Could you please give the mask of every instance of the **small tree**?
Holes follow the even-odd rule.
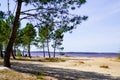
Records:
[[[25,28],[23,30],[23,34],[24,32],[23,37],[23,44],[25,44],[27,46],[28,50],[28,55],[31,59],[30,48],[30,46],[36,35],[36,32],[32,24],[27,23]]]
[[[57,29],[59,30],[54,31],[52,38],[53,39],[53,43],[52,47],[54,48],[54,53],[53,57],[55,57],[56,47],[58,50],[59,46],[63,45],[62,44],[63,38],[63,30],[61,29]]]
[[[45,26],[40,28],[39,31],[39,36],[42,42],[43,43],[45,43],[46,41],[48,52],[49,59],[51,56],[49,48],[49,43],[51,39],[52,35],[53,28],[51,28],[53,27],[47,24]],[[44,49],[45,45],[43,44],[44,48],[43,46]]]

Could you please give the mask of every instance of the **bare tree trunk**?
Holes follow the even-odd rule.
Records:
[[[28,46],[28,55],[31,59],[30,48],[30,43]]]
[[[54,57],[55,59],[56,47],[56,42],[55,40],[54,52],[53,58]]]
[[[17,29],[18,27],[17,28],[19,21],[20,13],[22,4],[22,0],[16,0],[18,1],[17,4],[17,8],[14,22],[13,23],[12,31],[11,36],[8,43],[5,53],[4,60],[4,66],[7,67],[11,67],[10,60],[10,54],[12,51],[13,44],[15,40],[16,36]]]
[[[43,42],[43,56],[45,59],[45,46]]]
[[[50,59],[51,57],[49,49],[49,42],[47,38],[47,43],[48,55]]]
[[[13,51],[15,56],[16,56],[16,49],[14,45]]]

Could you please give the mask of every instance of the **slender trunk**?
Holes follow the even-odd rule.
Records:
[[[7,67],[11,67],[10,60],[10,54],[12,51],[13,44],[15,40],[16,36],[17,28],[19,20],[21,8],[22,4],[22,0],[16,0],[18,1],[17,4],[17,8],[14,22],[13,23],[12,31],[11,36],[8,43],[5,53],[4,60],[4,66]]]
[[[1,49],[0,53],[0,57],[3,58],[3,53]]]
[[[15,56],[16,56],[16,52],[15,45],[13,51]]]
[[[55,59],[56,47],[56,42],[55,40],[54,52],[53,58],[54,57]]]
[[[3,45],[0,45],[0,57],[3,58]]]
[[[9,4],[10,6],[9,0],[8,1],[8,14],[10,17],[10,13]]]
[[[28,55],[31,59],[30,48],[30,43],[28,46]]]
[[[43,56],[45,59],[45,46],[43,42]]]
[[[48,55],[50,59],[51,57],[49,49],[49,42],[47,38],[47,43]]]

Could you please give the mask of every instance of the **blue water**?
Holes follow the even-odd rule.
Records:
[[[80,57],[116,57],[120,54],[116,53],[104,53],[90,52],[62,52],[65,54],[62,56],[67,56]],[[31,56],[38,56],[42,57],[43,55],[42,51],[32,51],[31,54]],[[61,56],[59,52],[58,53],[57,51],[56,56]],[[46,56],[48,56],[48,53],[46,51]],[[53,56],[53,52],[51,52],[51,56]]]

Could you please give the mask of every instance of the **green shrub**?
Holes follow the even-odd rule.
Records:
[[[40,75],[37,75],[37,79],[41,79],[40,80],[44,79],[44,76]]]
[[[52,57],[53,58],[45,58],[45,60],[52,62],[64,62],[65,60],[60,58],[56,58]]]

